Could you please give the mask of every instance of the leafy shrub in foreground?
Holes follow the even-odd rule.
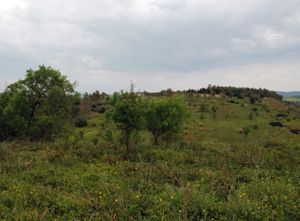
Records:
[[[45,139],[51,139],[59,132],[63,129],[61,122],[66,121],[65,119],[69,119],[74,110],[73,108],[77,95],[74,90],[75,85],[68,81],[66,77],[62,75],[59,71],[50,67],[40,66],[38,70],[28,69],[24,80],[21,80],[8,86],[4,93],[0,94],[0,117],[1,121],[0,128],[1,133],[0,135],[2,140],[13,138],[28,138],[36,140]],[[44,128],[49,128],[49,131],[44,131]],[[61,123],[54,123],[58,121]],[[41,134],[39,130],[42,130]]]

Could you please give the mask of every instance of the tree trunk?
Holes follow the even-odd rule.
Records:
[[[128,130],[125,134],[125,138],[126,152],[126,157],[128,160],[131,152],[131,148],[130,135],[131,134]]]
[[[159,135],[157,134],[155,135],[154,136],[154,145],[157,146],[158,145],[158,141]]]

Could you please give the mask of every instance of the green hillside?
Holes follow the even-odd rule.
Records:
[[[110,112],[110,104],[100,101],[98,106],[88,99],[81,101],[80,115],[88,120],[88,126],[70,130],[68,137],[58,138],[53,142],[40,142],[14,141],[0,144],[0,220],[300,220],[300,174],[299,170],[300,156],[300,136],[289,131],[300,127],[300,109],[272,98],[265,98],[253,104],[246,98],[242,99],[220,96],[205,96],[198,94],[183,94],[190,115],[184,126],[183,132],[168,142],[161,140],[159,146],[153,146],[150,132],[143,131],[133,137],[134,154],[130,160],[124,158],[125,148],[120,142],[120,134],[114,126],[105,122],[105,112]],[[282,127],[271,126],[269,122],[280,122]],[[105,107],[101,112],[97,109],[99,105]]]

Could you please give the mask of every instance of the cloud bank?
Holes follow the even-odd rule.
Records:
[[[249,1],[229,0],[112,0],[63,0],[42,1],[30,0],[0,0],[0,70],[1,84],[21,78],[29,67],[35,68],[40,64],[50,65],[60,70],[71,79],[79,81],[79,91],[92,91],[96,89],[109,92],[128,88],[132,79],[140,90],[154,91],[168,88],[179,89],[203,87],[209,84],[262,87],[277,90],[300,90],[300,2],[296,0],[253,0]]]

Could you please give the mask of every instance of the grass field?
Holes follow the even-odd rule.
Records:
[[[300,136],[290,132],[290,128],[300,128],[300,109],[273,99],[263,99],[261,103],[250,104],[248,100],[218,97],[201,97],[196,95],[188,98],[190,118],[184,127],[183,133],[167,146],[162,141],[160,146],[153,146],[148,131],[135,136],[135,153],[131,160],[124,160],[125,148],[119,143],[119,134],[114,127],[100,126],[104,121],[104,114],[84,112],[88,119],[88,126],[84,128],[77,128],[66,138],[50,143],[13,142],[0,144],[0,220],[7,220],[215,220],[300,220]],[[273,121],[280,121],[284,127],[273,127],[269,124]],[[109,130],[113,131],[112,138],[108,141],[105,134]],[[281,113],[288,114],[282,117]]]

